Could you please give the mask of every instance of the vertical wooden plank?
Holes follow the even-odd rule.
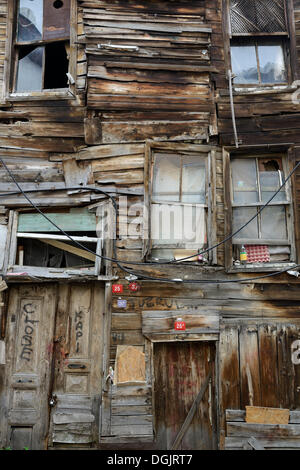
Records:
[[[240,364],[241,386],[241,409],[244,409],[246,405],[251,405],[251,398],[253,399],[253,406],[261,406],[261,390],[260,371],[259,362],[258,339],[258,335],[257,328],[253,326],[253,327],[242,326],[240,332],[239,340],[240,354]],[[253,394],[253,397],[250,396]]]
[[[100,419],[99,415],[101,394],[103,383],[103,363],[102,365],[103,357],[103,346],[104,332],[103,327],[105,312],[105,299],[104,295],[105,291],[104,283],[94,283],[93,287],[91,307],[92,312],[91,325],[91,344],[90,351],[91,367],[90,372],[91,376],[90,383],[90,393],[92,400],[92,411],[95,418],[95,422],[93,426],[93,441],[98,443],[99,437],[99,429]]]
[[[278,390],[278,372],[277,349],[277,331],[276,326],[274,327],[269,324],[267,325],[260,325],[258,328],[259,350],[260,373],[261,379],[261,406],[272,407],[279,407],[280,402]]]
[[[221,443],[223,442],[226,432],[226,428],[225,413],[226,409],[240,409],[240,390],[239,341],[239,331],[238,327],[228,327],[221,325],[220,331],[219,354],[219,407],[218,412],[219,416],[220,438]]]
[[[280,323],[277,327],[277,340],[278,362],[278,383],[279,407],[284,408],[290,408],[290,402],[289,398],[290,394],[290,379],[291,360],[289,356],[288,345],[288,341],[287,334],[286,325]]]
[[[239,331],[238,327],[227,327],[222,324],[220,331],[220,397],[224,414],[226,409],[240,409],[240,376],[239,372],[240,368],[239,361]]]
[[[292,324],[287,324],[287,349],[288,367],[289,389],[289,408],[293,410],[294,409],[298,408],[300,400],[300,394],[297,390],[297,387],[300,386],[300,375],[299,366],[292,363],[291,358],[291,354],[292,350],[291,347],[293,342],[299,339],[299,328]]]

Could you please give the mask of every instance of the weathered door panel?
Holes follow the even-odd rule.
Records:
[[[14,449],[22,449],[26,447],[33,449],[44,449],[46,445],[46,440],[48,428],[48,398],[50,374],[51,353],[51,345],[53,338],[54,323],[56,303],[55,286],[35,284],[36,285],[21,285],[10,288],[8,311],[8,344],[6,386],[7,400],[6,404],[7,418],[6,444]]]
[[[155,383],[154,387],[155,413],[156,447],[165,450],[171,449],[177,435],[188,414],[191,407],[201,388],[211,368],[212,374],[212,379],[181,442],[179,449],[186,450],[199,449],[204,450],[216,448],[216,414],[215,391],[215,347],[213,343],[203,342],[193,342],[181,343],[172,342],[168,343],[154,343],[154,363]]]
[[[58,446],[88,446],[97,440],[100,398],[101,394],[103,330],[102,332],[104,308],[104,287],[99,283],[91,283],[77,284],[59,285],[58,296],[58,303],[54,344],[53,348],[52,381],[51,393],[54,401],[51,415],[50,444]]]

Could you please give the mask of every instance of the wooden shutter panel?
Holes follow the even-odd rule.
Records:
[[[231,30],[232,34],[259,33],[263,32],[268,33],[278,33],[287,32],[287,27],[285,9],[285,0],[231,0],[230,14],[231,22]]]
[[[43,37],[44,40],[55,39],[68,39],[70,35],[70,0],[44,0]]]

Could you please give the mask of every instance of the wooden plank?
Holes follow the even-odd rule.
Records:
[[[96,256],[82,249],[73,246],[66,243],[61,242],[57,240],[43,239],[41,238],[40,240],[45,243],[52,246],[56,247],[60,249],[76,255],[77,256],[90,260],[94,262],[95,262],[96,258]]]
[[[272,408],[264,407],[246,406],[246,422],[249,423],[275,424],[289,424],[289,415],[290,411],[287,409]]]
[[[240,357],[241,383],[241,407],[251,404],[260,406],[261,402],[261,387],[259,365],[258,342],[257,331],[257,327],[248,327],[246,326],[241,328],[239,337]]]
[[[261,402],[262,406],[275,408],[280,406],[280,400],[278,390],[279,379],[278,378],[277,340],[277,330],[276,325],[267,324],[269,325],[262,325],[258,327],[258,339],[259,343],[260,365],[261,391]]]
[[[170,333],[176,333],[174,326],[175,319],[179,316],[186,322],[186,333],[197,333],[198,329],[199,331],[209,333],[212,329],[215,333],[219,328],[219,316],[212,314],[212,315],[205,313],[200,310],[196,311],[187,310],[179,314],[178,311],[170,311],[166,312],[162,311],[146,311],[142,313],[142,330],[143,334],[157,334],[161,333],[165,334]]]
[[[248,438],[248,442],[253,449],[256,450],[265,450],[264,447],[256,438],[252,437],[249,440]]]
[[[287,425],[279,424],[275,425],[269,424],[245,423],[231,422],[227,422],[227,435],[230,437],[270,437],[300,437],[300,424],[285,424]]]
[[[257,437],[256,440],[267,450],[299,450],[300,446],[300,438],[295,437],[294,439],[293,437],[287,438],[288,437],[280,438],[265,437],[263,438]],[[248,443],[248,438],[236,437],[225,437],[225,450],[250,450],[250,447]]]

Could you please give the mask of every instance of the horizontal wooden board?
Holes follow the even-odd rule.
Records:
[[[290,413],[289,409],[270,408],[264,407],[246,406],[246,416],[245,421],[248,423],[276,424],[289,424],[289,413]]]

